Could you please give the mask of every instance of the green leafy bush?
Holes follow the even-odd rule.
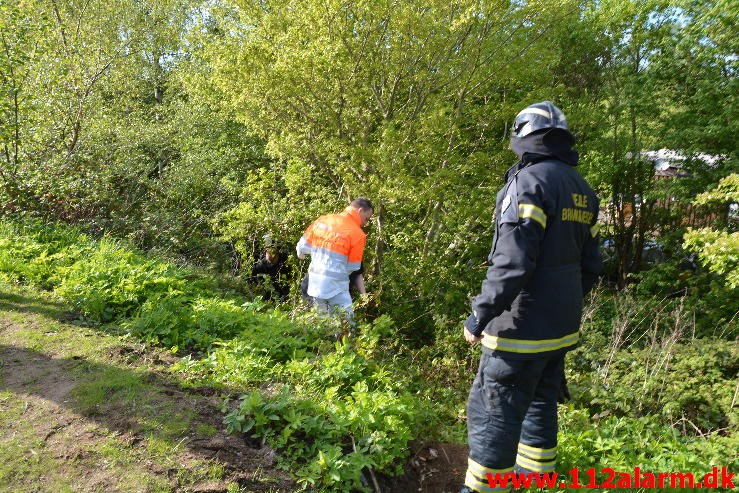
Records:
[[[701,266],[690,266],[684,261],[668,261],[632,276],[637,282],[633,288],[633,295],[626,294],[627,297],[631,296],[631,302],[649,307],[657,312],[666,313],[681,306],[689,307],[695,322],[692,332],[700,336],[719,337],[730,339],[739,336],[739,321],[735,318],[739,310],[739,298],[734,293],[735,289],[728,284],[728,278]]]
[[[739,287],[739,232],[729,232],[713,230],[709,228],[691,229],[685,234],[685,248],[698,253],[700,260],[711,271],[722,277],[729,289],[735,289]]]
[[[175,369],[181,373],[189,384],[213,386],[220,388],[226,388],[247,389],[269,380],[276,370],[275,362],[263,351],[246,341],[235,339],[230,341],[218,342],[213,343],[213,350],[201,359],[194,358],[190,355],[184,357],[176,364]]]
[[[95,321],[106,322],[128,317],[146,301],[167,294],[180,293],[188,289],[187,282],[183,275],[172,266],[154,260],[150,260],[113,240],[104,238],[91,253],[68,267],[59,270],[60,281],[56,291],[66,299],[70,300],[77,309],[86,316]]]
[[[249,433],[256,438],[261,438],[282,451],[287,465],[295,466],[297,479],[306,486],[320,486],[323,491],[345,491],[351,488],[364,489],[361,481],[363,469],[370,468],[394,474],[402,471],[401,459],[406,456],[408,442],[415,437],[419,406],[417,399],[406,391],[379,368],[373,369],[369,362],[354,354],[344,346],[340,346],[334,354],[312,361],[286,365],[282,375],[285,381],[276,393],[253,392],[242,397],[238,408],[228,413],[225,419],[229,430]]]
[[[637,466],[645,471],[682,471],[702,474],[709,471],[711,466],[718,465],[734,469],[739,465],[739,457],[727,455],[726,450],[736,450],[739,444],[736,435],[729,437],[716,433],[686,439],[678,430],[661,423],[649,416],[639,418],[610,416],[593,420],[587,411],[566,406],[560,409],[560,435],[558,447],[558,470],[564,473],[573,468],[593,467],[598,471],[606,467],[627,472]]]
[[[160,343],[169,347],[189,347],[197,345],[201,342],[197,337],[193,316],[192,299],[186,295],[173,293],[165,296],[154,296],[144,302],[132,318],[122,324],[132,333],[153,343]]]
[[[20,282],[31,284],[50,290],[58,281],[56,277],[59,268],[70,265],[87,254],[93,247],[92,242],[75,228],[63,226],[50,227],[38,221],[18,221],[7,218],[0,222],[0,271]]]
[[[638,298],[629,293],[609,296],[606,301],[597,298],[586,311],[581,347],[568,356],[568,379],[577,403],[597,416],[608,415],[637,417],[650,416],[664,425],[678,428],[687,436],[698,430],[703,433],[720,429],[736,432],[739,428],[739,414],[732,405],[739,366],[739,346],[737,342],[720,337],[733,329],[726,325],[719,327],[724,333],[711,338],[698,336],[697,315],[684,298]]]
[[[586,398],[590,409],[598,414],[607,413],[623,416],[651,416],[666,425],[684,429],[691,435],[694,427],[706,432],[729,428],[733,430],[739,429],[739,412],[731,407],[734,393],[736,375],[739,370],[739,352],[722,341],[680,339],[675,341],[666,341],[643,348],[629,348],[618,351],[607,366],[604,361],[597,372],[591,373],[592,384]]]
[[[182,358],[175,368],[189,385],[213,385],[233,394],[245,394],[236,406],[225,409],[228,428],[266,441],[279,450],[283,466],[292,470],[303,485],[324,491],[345,491],[349,488],[365,489],[362,477],[368,469],[391,473],[400,472],[411,438],[464,440],[464,404],[480,353],[462,340],[456,321],[438,319],[434,344],[408,348],[393,320],[386,315],[360,327],[359,335],[347,343],[335,343],[333,322],[305,314],[287,314],[257,301],[244,301],[231,293],[215,289],[216,281],[146,256],[111,239],[94,242],[70,228],[0,220],[0,273],[19,281],[54,290],[94,322],[115,321],[137,337],[166,346],[200,351]],[[725,301],[726,287],[720,283],[702,286],[697,276],[678,279],[686,294],[671,296],[674,271],[668,264],[647,274],[634,290],[617,294],[601,289],[593,295],[585,309],[582,346],[568,357],[568,374],[574,399],[562,412],[560,469],[588,466],[628,469],[636,465],[655,470],[683,469],[699,472],[705,464],[737,464],[725,452],[737,448],[739,420],[733,401],[739,353],[729,324],[720,325],[729,312],[722,306],[714,319],[721,330],[709,331],[698,310]],[[699,338],[706,332],[718,337]]]

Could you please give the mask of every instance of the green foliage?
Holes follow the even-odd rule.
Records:
[[[263,352],[242,340],[232,340],[234,341],[217,342],[213,344],[214,349],[201,359],[195,359],[189,355],[183,358],[177,363],[176,368],[185,378],[187,382],[193,385],[205,385],[219,387],[250,388],[269,380],[272,375],[275,365],[275,361]]]
[[[735,167],[735,146],[732,135],[736,130],[731,107],[735,107],[737,78],[732,76],[738,63],[729,55],[733,50],[725,40],[737,21],[725,19],[720,7],[707,2],[624,1],[587,2],[583,9],[583,26],[576,26],[574,34],[591,33],[584,41],[583,56],[575,58],[588,68],[597,63],[595,74],[580,75],[580,66],[574,68],[574,79],[571,89],[573,109],[568,115],[570,122],[577,121],[584,173],[601,196],[608,225],[605,236],[613,240],[616,253],[614,278],[621,289],[629,283],[629,273],[642,271],[642,248],[646,239],[683,229],[693,220],[688,205],[695,196]],[[686,158],[679,167],[691,176],[656,180],[653,162],[643,158],[643,150],[676,149]],[[698,159],[689,159],[700,153],[708,153],[721,158],[710,167]],[[594,88],[590,87],[595,76],[600,83]]]
[[[617,351],[610,362],[601,360],[592,364],[596,367],[592,377],[592,386],[584,399],[589,400],[589,408],[601,415],[614,414],[622,416],[649,416],[655,421],[692,433],[694,427],[706,431],[739,428],[739,414],[731,407],[734,394],[734,378],[739,368],[739,352],[735,344],[714,340],[667,339],[650,344],[644,348],[630,348]]]
[[[254,388],[269,382],[268,389],[254,390],[241,398],[239,406],[226,415],[225,421],[229,429],[246,433],[266,441],[282,451],[285,467],[292,467],[301,483],[331,491],[341,491],[349,487],[362,489],[361,476],[363,470],[370,468],[393,474],[401,471],[400,460],[406,456],[408,442],[416,436],[421,415],[430,411],[409,390],[410,380],[401,376],[403,370],[392,364],[385,366],[363,355],[374,351],[388,323],[386,319],[375,326],[364,326],[361,335],[350,344],[336,344],[331,352],[323,345],[320,355],[294,350],[292,357],[281,361],[279,352],[271,352],[269,341],[278,342],[279,337],[286,337],[275,325],[256,333],[246,332],[236,339],[221,344],[205,358],[198,360],[186,357],[177,365],[191,383],[241,388]],[[331,337],[331,331],[312,326],[313,331],[322,337]],[[310,347],[311,338],[302,338],[302,348]]]
[[[726,437],[716,433],[687,440],[677,431],[646,416],[638,418],[630,418],[610,416],[594,420],[582,409],[568,407],[560,409],[560,437],[558,447],[558,470],[564,472],[576,467],[582,472],[584,463],[600,472],[603,467],[627,472],[637,466],[644,471],[690,471],[701,474],[709,471],[711,465],[718,464],[732,469],[737,467],[737,458],[728,456],[726,450],[735,450],[737,443],[736,436]]]
[[[326,341],[333,338],[334,326],[307,316],[301,320],[292,320],[277,310],[265,311],[262,302],[244,302],[226,294],[216,293],[205,279],[197,279],[183,269],[147,257],[106,237],[96,243],[65,226],[45,227],[37,223],[24,224],[4,221],[0,230],[0,264],[3,272],[35,285],[49,285],[92,322],[118,321],[133,334],[168,347],[207,350],[204,359],[183,358],[177,367],[193,383],[245,389],[269,383],[280,392],[254,392],[244,397],[239,408],[225,416],[229,430],[253,433],[283,451],[285,467],[297,467],[296,474],[302,483],[336,491],[345,490],[347,484],[361,489],[361,471],[368,467],[397,474],[423,407],[408,389],[408,382],[400,367],[381,365],[370,357],[380,351],[382,338],[390,334],[394,326],[389,318],[381,316],[376,324],[363,326],[363,333],[352,342],[358,347],[337,343],[333,346]],[[85,409],[93,410],[107,394],[128,390],[136,381],[103,382],[78,400]]]
[[[739,286],[739,232],[730,233],[703,228],[704,229],[690,230],[685,234],[685,248],[698,253],[700,261],[713,272],[723,277],[728,288],[735,289]]]
[[[76,229],[62,227],[56,228],[47,226],[39,221],[21,221],[6,220],[0,223],[0,271],[20,281],[50,289],[55,283],[54,278],[58,268],[68,266],[91,251],[92,245],[87,238]]]
[[[633,303],[639,303],[647,309],[651,309],[658,313],[668,313],[672,310],[688,309],[690,318],[694,324],[689,332],[701,336],[716,336],[729,339],[739,335],[739,321],[735,318],[739,310],[739,299],[733,295],[733,289],[727,284],[726,277],[711,272],[704,268],[692,265],[686,258],[679,262],[672,260],[663,262],[633,276],[637,283],[633,289],[633,295],[627,294],[626,299]],[[638,320],[632,321],[638,326]]]
[[[697,253],[700,260],[710,271],[720,276],[729,289],[736,289],[739,285],[739,232],[703,228],[698,230],[691,229],[685,234],[683,247],[687,250]],[[739,202],[739,174],[734,173],[725,177],[711,190],[697,196],[693,203],[697,205],[704,205],[717,204],[720,208],[722,214],[726,213],[726,207],[730,204]]]
[[[144,257],[112,240],[103,239],[90,254],[68,267],[61,269],[58,274],[60,281],[56,291],[65,298],[71,301],[82,314],[95,321],[105,322],[129,316],[145,301],[158,295],[179,292],[186,288],[187,281],[183,278],[176,276],[173,267]]]
[[[308,0],[295,3],[278,1],[263,6],[248,2],[224,2],[211,10],[202,27],[217,28],[220,35],[214,40],[204,28],[197,37],[203,49],[195,54],[211,70],[208,80],[246,128],[266,141],[266,153],[272,160],[267,169],[254,170],[242,185],[239,203],[215,219],[213,228],[243,252],[250,250],[261,229],[291,244],[317,215],[343,208],[348,198],[366,194],[377,203],[376,223],[368,235],[368,278],[377,288],[381,311],[405,322],[397,328],[417,341],[431,341],[435,327],[457,319],[472,283],[479,282],[479,272],[470,267],[482,263],[487,245],[468,238],[489,236],[491,190],[513,158],[506,150],[504,122],[511,119],[533,86],[554,87],[550,75],[533,68],[557,59],[557,50],[544,41],[563,22],[577,18],[576,2],[524,4],[483,4],[466,0],[407,4],[384,2],[348,4],[335,1],[321,4]]]
[[[736,456],[726,452],[736,446],[739,417],[735,405],[736,375],[739,370],[739,347],[734,339],[738,329],[735,319],[721,321],[709,331],[709,325],[699,317],[705,307],[718,304],[715,295],[727,296],[726,288],[716,283],[713,299],[705,292],[694,297],[652,297],[648,294],[596,292],[585,312],[581,347],[568,355],[567,378],[573,401],[560,409],[559,471],[564,471],[584,465],[628,470],[638,465],[643,470],[679,470],[704,472],[707,464],[736,463]],[[705,332],[702,338],[694,337],[700,330]],[[669,277],[670,269],[662,271],[662,276]],[[693,305],[695,300],[703,300],[703,305]],[[698,322],[706,324],[698,330]]]
[[[700,205],[718,204],[724,206],[731,203],[739,203],[739,174],[733,173],[721,179],[713,189],[700,194],[695,198],[694,203]]]
[[[212,289],[215,284],[194,272],[149,258],[117,241],[107,238],[94,242],[74,229],[61,225],[50,227],[35,221],[17,222],[5,220],[0,228],[0,271],[20,281],[53,290],[72,304],[79,313],[94,322],[122,321],[130,318],[126,325],[139,334],[172,346],[206,344],[220,332],[230,334],[250,328],[242,319],[240,328],[233,322],[226,323],[221,314],[228,310],[238,310],[233,301],[217,298],[197,298]],[[188,333],[188,324],[201,332],[201,337],[172,335],[170,331]],[[259,305],[245,305],[244,319],[257,312]],[[149,324],[144,330],[136,317]],[[210,339],[204,336],[211,331],[215,332]]]
[[[344,491],[348,488],[362,488],[361,475],[364,469],[371,468],[393,474],[401,472],[402,468],[398,460],[406,456],[408,443],[415,435],[418,403],[386,369],[374,368],[371,362],[356,355],[345,345],[340,345],[336,352],[315,360],[293,361],[285,365],[281,375],[285,382],[278,392],[267,396],[257,390],[242,397],[239,407],[227,415],[225,420],[229,429],[249,433],[256,438],[262,438],[281,450],[287,460],[298,466],[296,473],[299,481],[305,485],[320,486],[327,491]]]
[[[576,403],[596,416],[639,417],[649,416],[651,421],[679,430],[684,434],[716,432],[734,434],[739,426],[739,415],[733,406],[736,374],[739,369],[739,347],[734,339],[738,328],[735,320],[724,321],[708,334],[698,334],[697,314],[687,298],[638,298],[628,292],[613,296],[598,292],[585,313],[582,345],[568,357],[572,370],[568,378]]]

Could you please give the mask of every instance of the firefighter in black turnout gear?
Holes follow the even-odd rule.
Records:
[[[491,487],[487,476],[515,472],[548,473],[555,469],[557,449],[557,403],[562,386],[565,353],[577,346],[583,298],[592,287],[602,269],[598,246],[597,218],[599,207],[598,197],[576,169],[578,154],[572,147],[574,140],[563,114],[552,102],[546,101],[528,106],[516,116],[512,130],[511,148],[521,159],[505,173],[505,185],[496,198],[494,239],[489,259],[490,265],[480,293],[472,302],[472,313],[464,324],[464,336],[469,343],[482,342],[482,354],[478,372],[469,395],[467,415],[469,450],[468,468],[462,492],[510,491],[510,487]]]

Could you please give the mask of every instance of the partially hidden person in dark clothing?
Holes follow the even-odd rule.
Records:
[[[291,270],[286,261],[286,255],[280,252],[278,248],[272,247],[267,247],[263,257],[253,265],[250,280],[258,280],[261,278],[265,278],[269,280],[269,284],[263,297],[266,300],[285,300],[289,293],[289,287],[288,278]]]
[[[583,298],[591,289],[602,269],[597,224],[599,199],[577,170],[578,154],[572,147],[575,142],[563,114],[552,102],[545,101],[528,106],[516,116],[512,130],[511,148],[520,159],[504,176],[505,185],[496,197],[494,240],[488,260],[490,265],[480,293],[472,302],[472,313],[464,324],[464,337],[469,343],[482,342],[482,353],[478,372],[469,394],[467,413],[469,451],[468,468],[461,493],[511,491],[509,486],[491,485],[487,476],[514,472],[547,473],[555,470],[557,451],[557,402],[563,392],[564,355],[578,344]]]

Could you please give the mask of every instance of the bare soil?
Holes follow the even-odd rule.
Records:
[[[92,362],[81,357],[47,353],[43,350],[12,344],[13,332],[21,328],[0,314],[0,391],[11,392],[23,402],[22,421],[10,426],[0,423],[0,441],[17,436],[22,426],[31,426],[33,440],[29,440],[28,457],[41,456],[54,464],[56,476],[67,470],[75,477],[75,491],[120,491],[120,470],[99,462],[99,456],[90,452],[108,446],[112,437],[116,445],[129,452],[130,463],[123,465],[134,475],[161,477],[160,484],[168,484],[170,491],[225,492],[231,486],[238,485],[241,491],[266,492],[286,492],[300,489],[286,472],[276,468],[276,453],[271,448],[225,432],[217,394],[207,389],[201,392],[182,389],[161,372],[150,371],[143,380],[159,389],[163,408],[175,410],[177,414],[193,416],[190,430],[180,438],[174,466],[161,464],[147,449],[147,437],[141,434],[142,415],[136,410],[126,409],[114,402],[108,403],[98,412],[80,412],[73,404],[72,392],[78,386],[80,369],[89,372],[103,372],[115,367]],[[108,356],[111,364],[133,359],[162,363],[162,356],[132,343],[115,348]],[[221,466],[225,472],[218,480],[182,481],[188,469],[203,468],[203,463]],[[45,491],[54,491],[53,480],[46,485],[43,480],[35,485]],[[34,326],[32,322],[21,327],[26,332]],[[197,429],[210,430],[206,435],[198,434]],[[5,403],[0,400],[0,414]],[[5,491],[0,483],[0,491]]]
[[[120,341],[108,348],[102,363],[66,350],[57,350],[13,335],[17,332],[38,332],[39,336],[55,336],[54,328],[50,332],[45,321],[51,315],[57,325],[69,328],[74,315],[51,306],[29,308],[21,302],[7,303],[0,292],[0,392],[10,392],[23,402],[21,422],[12,426],[0,421],[0,442],[18,435],[23,424],[32,426],[33,443],[23,453],[29,457],[42,456],[52,463],[57,477],[65,475],[65,471],[74,476],[74,491],[128,491],[121,484],[122,468],[130,476],[155,477],[171,491],[224,492],[236,485],[241,492],[292,492],[300,489],[287,472],[277,468],[277,453],[269,447],[224,431],[220,392],[212,389],[184,389],[165,369],[179,358],[168,353],[147,347],[134,341]],[[147,418],[138,410],[112,400],[97,408],[81,410],[75,406],[73,393],[80,383],[80,371],[101,375],[134,367],[138,376],[143,370],[145,383],[157,389],[157,398],[165,408],[193,417],[188,430],[178,437],[174,463],[163,464],[150,450],[149,437],[140,424]],[[405,473],[395,479],[377,474],[367,479],[385,493],[417,492],[437,493],[458,491],[466,469],[467,447],[454,444],[411,443],[411,454],[404,467]],[[127,458],[114,467],[92,451],[106,447],[110,440],[127,453]],[[191,480],[202,473],[203,463],[220,466],[224,471],[218,479]],[[50,479],[47,485],[43,479],[33,484],[42,491],[54,491],[56,483]],[[79,338],[104,336],[90,331],[80,331]],[[28,313],[28,318],[19,321],[18,314]],[[0,414],[6,403],[0,398]]]
[[[380,490],[384,492],[396,493],[407,492],[437,493],[448,492],[454,493],[458,492],[463,482],[467,464],[468,447],[463,445],[447,443],[437,443],[425,444],[417,442],[410,445],[412,453],[405,466],[405,474],[395,478],[379,478]]]

